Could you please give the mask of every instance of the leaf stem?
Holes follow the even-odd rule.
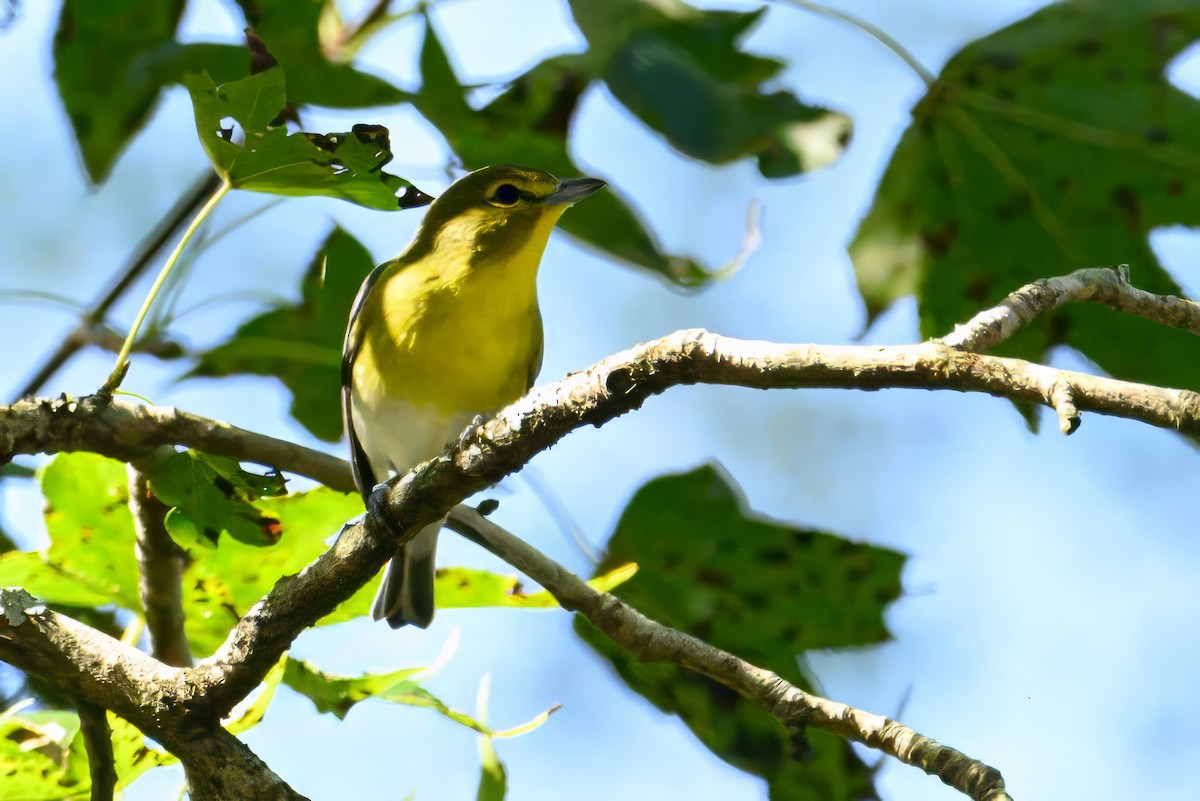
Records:
[[[937,82],[936,76],[920,63],[912,53],[893,37],[868,21],[846,12],[809,0],[777,0],[815,13],[847,23],[872,37],[908,65],[929,88]]]
[[[140,328],[145,319],[152,304],[180,257],[190,239],[224,196],[233,188],[227,180],[222,182],[193,218],[184,232],[180,240],[171,253],[150,289],[123,343],[112,372],[100,392],[110,395],[118,387],[128,368],[128,359]]]

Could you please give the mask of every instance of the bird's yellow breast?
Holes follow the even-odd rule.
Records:
[[[528,389],[541,362],[542,330],[536,290],[537,267],[558,214],[544,214],[517,237],[506,236],[502,223],[481,235],[480,221],[465,215],[441,231],[433,248],[413,262],[389,267],[370,294],[364,313],[385,323],[366,333],[353,367],[355,391],[369,407],[374,399],[397,398],[444,412],[489,413],[519,397]]]

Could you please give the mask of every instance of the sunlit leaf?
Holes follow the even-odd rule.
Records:
[[[376,125],[355,125],[351,132],[324,134],[290,132],[277,120],[286,103],[284,73],[279,67],[219,86],[206,74],[185,76],[183,82],[191,95],[199,138],[215,169],[235,188],[293,196],[327,195],[376,209],[389,210],[425,205],[431,200],[401,177],[384,172],[382,168],[393,158],[387,129]]]
[[[325,541],[337,533],[345,521],[362,511],[362,502],[358,497],[322,488],[317,488],[304,493],[260,500],[257,505],[262,514],[277,521],[279,541],[274,547],[264,548],[244,544],[232,539],[223,539],[218,549],[200,548],[190,551],[191,560],[184,572],[183,603],[187,611],[186,630],[193,652],[200,656],[211,654],[225,639],[229,631],[251,607],[283,576],[297,572],[326,550]]]
[[[113,603],[131,610],[140,610],[132,518],[127,505],[127,479],[123,463],[91,454],[59,454],[42,472],[41,481],[46,500],[46,522],[51,544],[44,552],[8,551],[0,554],[0,586],[21,586],[40,599],[52,604],[91,607]]]
[[[280,536],[279,521],[264,513],[256,502],[265,495],[281,495],[284,491],[284,479],[277,473],[261,475],[244,470],[235,460],[190,450],[175,454],[156,466],[150,476],[150,486],[160,501],[173,508],[166,518],[167,529],[175,540],[185,546],[204,543],[215,544],[223,531],[240,542],[252,545],[267,546],[275,544]]]

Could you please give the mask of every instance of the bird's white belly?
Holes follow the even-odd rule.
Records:
[[[429,405],[418,405],[396,398],[364,398],[357,390],[351,393],[351,412],[354,428],[375,474],[375,481],[385,481],[391,473],[403,473],[420,463],[441,454],[449,443],[457,439],[474,417],[466,412],[449,413]]]

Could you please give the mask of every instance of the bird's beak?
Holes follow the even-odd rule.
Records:
[[[582,178],[578,179],[561,181],[555,191],[546,197],[545,202],[550,205],[557,205],[564,204],[571,205],[589,196],[606,185],[605,181],[592,178]]]

